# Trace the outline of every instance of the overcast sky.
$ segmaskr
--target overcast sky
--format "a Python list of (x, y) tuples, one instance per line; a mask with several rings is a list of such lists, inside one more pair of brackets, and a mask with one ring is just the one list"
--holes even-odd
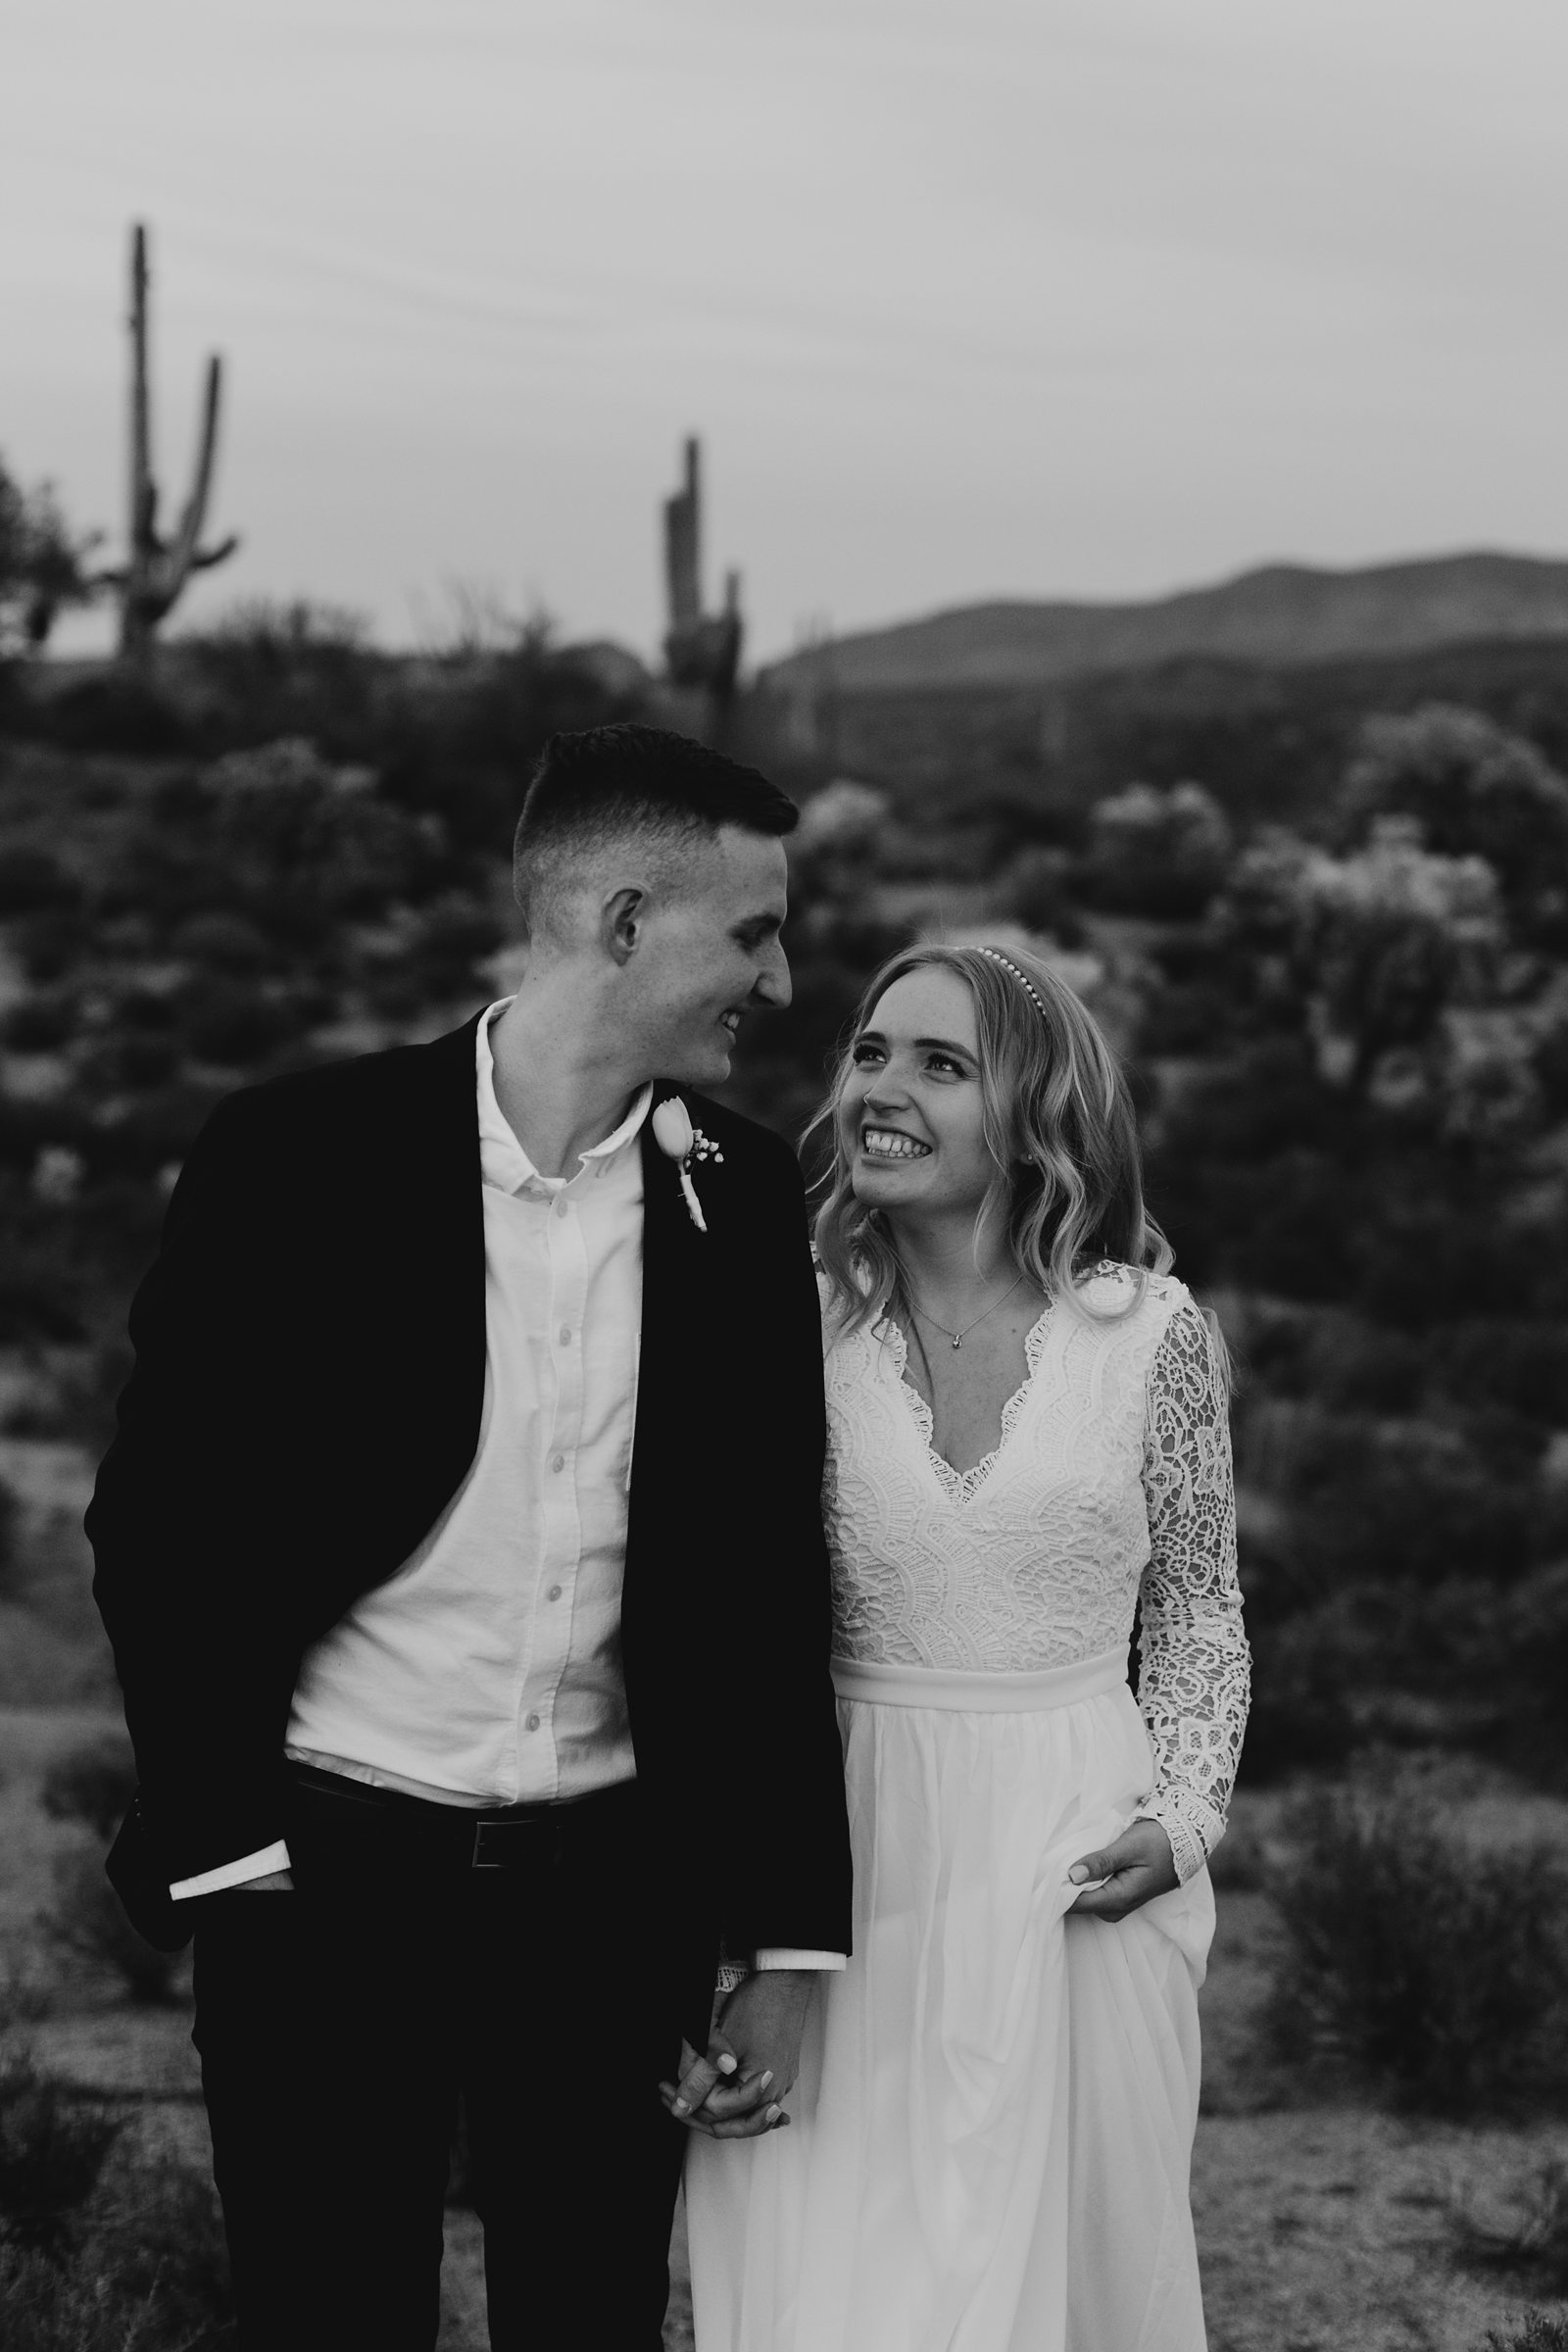
[(221, 348), (231, 374), (214, 521), (245, 545), (180, 608), (189, 620), (243, 595), (306, 593), (367, 610), (388, 641), (410, 641), (452, 578), (551, 607), (567, 632), (654, 646), (662, 621), (656, 514), (688, 428), (706, 440), (710, 595), (726, 562), (743, 567), (754, 656), (786, 650), (806, 622), (848, 628), (992, 595), (1141, 596), (1285, 557), (1339, 564), (1470, 545), (1568, 552), (1568, 10), (1561, 0), (6, 0), (0, 15), (0, 454), (23, 479), (53, 476), (77, 518), (122, 527), (125, 230), (139, 217), (155, 233), (157, 439), (167, 513), (184, 497), (201, 355)]

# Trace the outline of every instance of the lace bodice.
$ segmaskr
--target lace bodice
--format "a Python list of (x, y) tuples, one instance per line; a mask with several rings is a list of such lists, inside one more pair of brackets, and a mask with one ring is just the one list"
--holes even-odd
[(998, 1448), (961, 1475), (933, 1450), (931, 1410), (906, 1377), (905, 1337), (893, 1321), (830, 1340), (825, 1363), (830, 1437), (824, 1502), (833, 1562), (837, 1652), (851, 1658), (978, 1671), (1028, 1671), (1072, 1664), (1126, 1645), (1141, 1600), (1140, 1703), (1156, 1761), (1155, 1783), (1141, 1810), (1166, 1828), (1183, 1881), (1199, 1869), (1222, 1834), (1247, 1714), (1250, 1669), (1236, 1570), (1235, 1516), (1226, 1399), (1208, 1325), (1182, 1284), (1152, 1275), (1141, 1304), (1119, 1318), (1135, 1279), (1129, 1268), (1104, 1266), (1084, 1287), (1093, 1320), (1061, 1301), (1049, 1306), (1027, 1339), (1027, 1380), (1005, 1406)]

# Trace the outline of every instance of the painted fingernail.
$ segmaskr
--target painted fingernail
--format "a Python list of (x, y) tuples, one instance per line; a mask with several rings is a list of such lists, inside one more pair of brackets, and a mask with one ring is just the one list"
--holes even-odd
[(734, 2073), (738, 2063), (734, 2056), (726, 2053), (720, 2056), (716, 2062), (718, 2073), (725, 2075)]
[(766, 2112), (766, 2120), (769, 2126), (777, 2125), (783, 2110), (778, 2105), (771, 2105)]
[(673, 2111), (677, 2114), (686, 2114), (689, 2110), (689, 2103), (680, 2097), (676, 2097), (673, 2102)]
[(765, 2090), (774, 2079), (773, 2070), (767, 2070), (760, 2076), (760, 2086)]
[(1073, 1866), (1068, 1873), (1069, 1882), (1075, 1885), (1082, 1885), (1090, 1875), (1086, 1865), (1079, 1864)]

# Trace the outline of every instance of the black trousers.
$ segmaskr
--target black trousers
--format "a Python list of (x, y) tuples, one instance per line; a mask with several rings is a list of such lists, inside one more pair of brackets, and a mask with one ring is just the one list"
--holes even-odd
[(438, 2336), (444, 2191), (460, 2095), (466, 2115), (472, 2194), (483, 2223), (491, 2343), (499, 2351), (658, 2352), (668, 2289), (667, 2249), (685, 2134), (662, 2111), (656, 2084), (676, 2070), (680, 2030), (639, 1945), (639, 1820), (634, 1788), (482, 1833), (501, 1867), (473, 1867), (473, 1818), (408, 1800), (386, 1801), (316, 1774), (294, 1786), (288, 1834), (297, 1890), (203, 1896), (195, 1945), (196, 2032), (245, 2352), (428, 2352)]

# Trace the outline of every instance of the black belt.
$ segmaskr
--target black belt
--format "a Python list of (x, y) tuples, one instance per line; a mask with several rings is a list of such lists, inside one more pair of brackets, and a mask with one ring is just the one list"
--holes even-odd
[(451, 1865), (480, 1869), (502, 1869), (536, 1863), (559, 1849), (564, 1838), (626, 1832), (637, 1803), (637, 1784), (625, 1783), (573, 1799), (531, 1803), (475, 1811), (363, 1783), (347, 1776), (290, 1762), (287, 1772), (296, 1794), (318, 1819), (326, 1812), (336, 1828), (355, 1821), (395, 1841), (401, 1838)]

